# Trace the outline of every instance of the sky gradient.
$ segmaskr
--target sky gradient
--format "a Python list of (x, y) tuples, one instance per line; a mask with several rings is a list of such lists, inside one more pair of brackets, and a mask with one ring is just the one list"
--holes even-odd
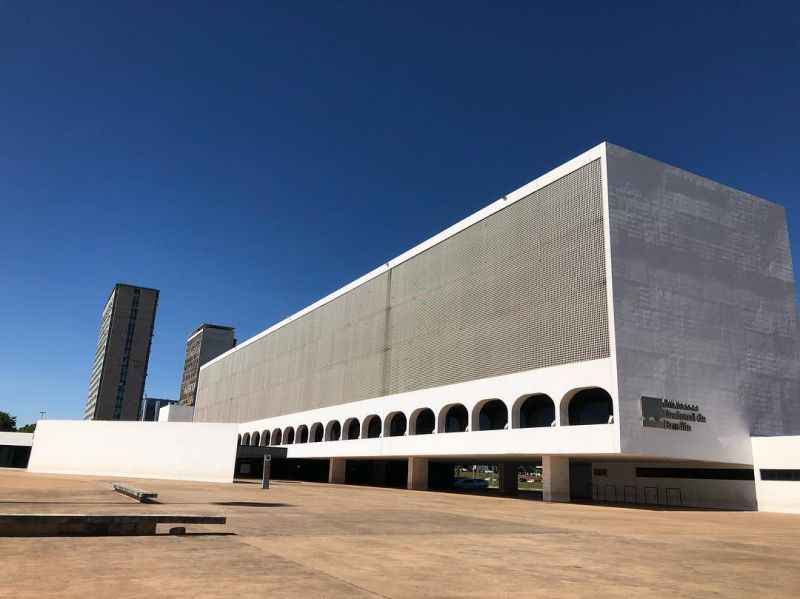
[(203, 321), (235, 326), (242, 341), (604, 139), (786, 206), (796, 264), (800, 241), (800, 9), (798, 3), (657, 3), (653, 6), (568, 3), (567, 8), (518, 3), (444, 2), (170, 3), (0, 2), (0, 311), (5, 315), (0, 346), (0, 410), (17, 415), (19, 425), (37, 420), (41, 409), (51, 418), (81, 418), (101, 310), (114, 282), (125, 282), (161, 289), (146, 390), (148, 395), (177, 399), (187, 335)]

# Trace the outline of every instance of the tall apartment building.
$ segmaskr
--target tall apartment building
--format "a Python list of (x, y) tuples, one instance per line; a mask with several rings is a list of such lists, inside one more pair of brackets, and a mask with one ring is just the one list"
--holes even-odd
[(144, 390), (159, 293), (159, 290), (116, 283), (103, 309), (96, 348), (90, 379), (84, 419), (95, 420), (137, 420)]
[(197, 382), (201, 366), (236, 346), (235, 328), (230, 327), (204, 323), (194, 331), (187, 341), (185, 359), (179, 403), (183, 405), (194, 406), (197, 388)]

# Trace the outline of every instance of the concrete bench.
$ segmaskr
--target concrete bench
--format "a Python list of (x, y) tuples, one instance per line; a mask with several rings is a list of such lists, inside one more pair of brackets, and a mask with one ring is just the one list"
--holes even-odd
[(112, 486), (113, 490), (120, 493), (133, 498), (142, 503), (147, 503), (157, 498), (158, 494), (153, 492), (149, 492), (130, 486), (125, 485), (118, 483), (113, 483)]
[(65, 536), (118, 536), (151, 535), (155, 534), (157, 524), (162, 523), (189, 524), (226, 524), (226, 516), (176, 515), (86, 515), (52, 514), (0, 514), (0, 537), (42, 537)]

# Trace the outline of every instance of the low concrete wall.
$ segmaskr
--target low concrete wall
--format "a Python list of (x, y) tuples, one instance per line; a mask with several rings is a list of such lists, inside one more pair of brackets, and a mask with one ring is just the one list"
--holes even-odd
[(757, 498), (759, 511), (794, 513), (800, 514), (800, 480), (764, 480), (765, 475), (761, 470), (774, 470), (785, 471), (789, 470), (800, 471), (800, 436), (777, 436), (775, 437), (755, 437), (751, 439), (752, 444)]
[(44, 420), (37, 424), (36, 436), (28, 467), (30, 472), (77, 474), (219, 482), (232, 482), (237, 446), (237, 424), (153, 422), (79, 421)]
[(0, 446), (23, 446), (32, 447), (34, 434), (32, 433), (6, 432), (0, 432)]

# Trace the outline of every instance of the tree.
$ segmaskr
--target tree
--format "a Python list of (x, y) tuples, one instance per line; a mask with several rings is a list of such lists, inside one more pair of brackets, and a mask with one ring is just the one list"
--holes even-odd
[(12, 432), (16, 431), (16, 417), (12, 416), (5, 412), (0, 411), (0, 432)]
[(31, 423), (33, 424), (28, 424), (21, 427), (17, 429), (17, 432), (26, 433), (32, 433), (34, 432), (36, 427), (36, 423)]

